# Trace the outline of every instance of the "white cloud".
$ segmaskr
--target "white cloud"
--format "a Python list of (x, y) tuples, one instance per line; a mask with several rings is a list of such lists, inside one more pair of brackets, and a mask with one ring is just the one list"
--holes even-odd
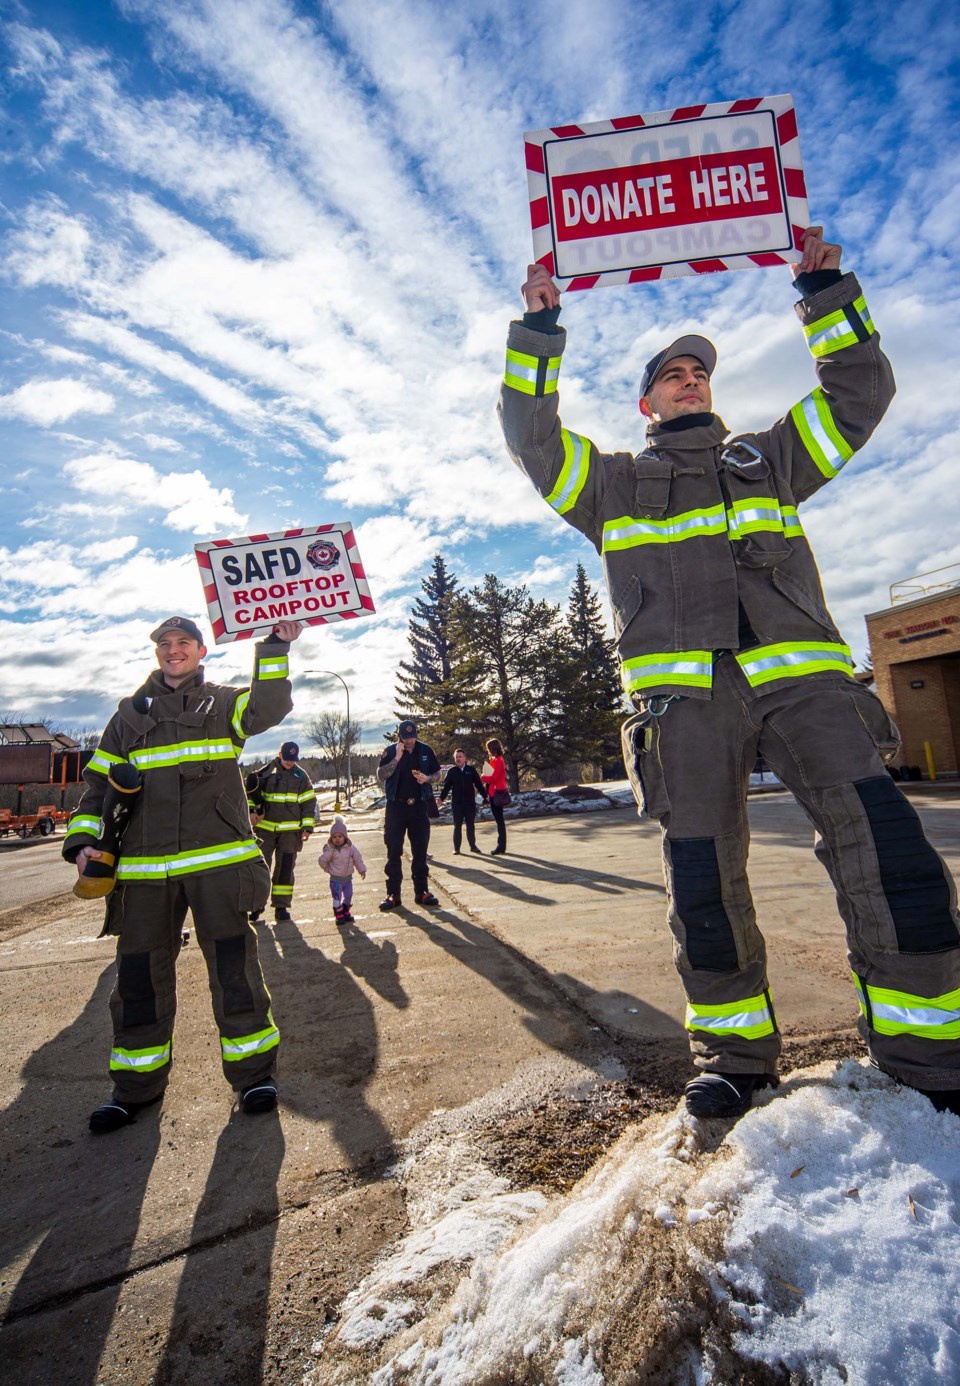
[(84, 456), (66, 464), (64, 473), (78, 489), (97, 498), (97, 503), (107, 514), (124, 515), (132, 509), (158, 509), (164, 512), (164, 523), (175, 530), (201, 535), (213, 535), (222, 528), (241, 530), (245, 527), (247, 518), (235, 509), (232, 492), (226, 488), (217, 489), (200, 471), (161, 473), (150, 464), (108, 454)]
[(62, 378), (58, 379), (35, 379), (0, 397), (0, 417), (20, 418), (43, 427), (62, 423), (78, 414), (104, 415), (113, 412), (116, 402), (112, 395), (74, 379)]

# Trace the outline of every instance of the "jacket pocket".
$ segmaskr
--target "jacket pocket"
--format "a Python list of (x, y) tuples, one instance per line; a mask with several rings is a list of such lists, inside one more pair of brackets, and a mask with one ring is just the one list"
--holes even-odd
[(846, 694), (852, 699), (855, 710), (885, 764), (889, 764), (900, 750), (901, 738), (898, 728), (877, 696), (868, 689), (852, 680), (844, 680)]
[(216, 800), (216, 811), (219, 817), (242, 839), (250, 838), (253, 834), (248, 812), (245, 807), (242, 811), (228, 793), (222, 792)]
[(671, 463), (659, 457), (644, 453), (635, 459), (635, 514), (637, 518), (664, 518), (669, 505), (673, 468)]
[(629, 626), (638, 614), (643, 604), (643, 590), (638, 573), (634, 573), (618, 588), (611, 587), (611, 603), (615, 637), (619, 642)]
[(739, 567), (757, 569), (774, 567), (790, 557), (791, 550), (782, 529), (762, 528), (736, 536), (736, 524), (775, 523), (778, 515), (782, 527), (782, 514), (778, 493), (771, 479), (771, 468), (765, 457), (749, 444), (735, 441), (722, 451), (720, 460), (732, 509), (732, 521), (728, 520), (735, 560)]
[(641, 816), (647, 815), (660, 821), (669, 811), (669, 802), (659, 754), (659, 719), (648, 710), (635, 713), (624, 722), (621, 729), (622, 752), (627, 775)]
[(774, 587), (788, 600), (823, 627), (839, 640), (839, 635), (821, 597), (810, 592), (798, 582), (775, 567), (771, 576)]

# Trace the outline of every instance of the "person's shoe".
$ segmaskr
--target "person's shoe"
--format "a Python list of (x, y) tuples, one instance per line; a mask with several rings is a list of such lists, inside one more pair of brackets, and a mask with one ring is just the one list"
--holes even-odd
[(248, 914), (249, 923), (256, 923), (260, 921), (263, 912), (261, 909), (257, 911), (253, 911)]
[(440, 902), (429, 890), (425, 890), (416, 895), (415, 899), (417, 904), (430, 907), (439, 906)]
[(181, 946), (186, 946), (189, 944), (191, 935), (189, 930), (183, 930), (181, 936)]
[(400, 907), (401, 901), (399, 896), (388, 894), (380, 904), (378, 909), (382, 912), (386, 912), (394, 909)]
[(285, 907), (275, 908), (274, 915), (275, 922), (292, 922), (292, 918), (291, 914)]
[(89, 1117), (89, 1130), (95, 1134), (106, 1134), (133, 1123), (140, 1111), (161, 1101), (163, 1093), (145, 1102), (134, 1102), (112, 1099), (98, 1107)]
[(481, 849), (477, 846), (474, 845), (470, 847), (470, 852), (477, 854), (483, 854)]
[(243, 1112), (250, 1115), (268, 1112), (275, 1109), (278, 1102), (278, 1089), (275, 1079), (271, 1076), (244, 1089), (240, 1096), (240, 1105)]
[(779, 1080), (771, 1075), (760, 1074), (704, 1072), (686, 1084), (684, 1092), (686, 1109), (693, 1116), (705, 1118), (739, 1118), (749, 1109), (755, 1092), (769, 1085), (775, 1087), (779, 1085)]
[(339, 923), (344, 924), (351, 924), (355, 922), (355, 919), (350, 910), (345, 910), (340, 917)]
[(492, 856), (494, 855), (505, 854), (506, 848), (501, 846), (498, 846), (491, 850), (490, 855)]
[(453, 854), (456, 855), (461, 855), (461, 849), (457, 848), (453, 848)]
[(937, 1111), (944, 1112), (952, 1112), (960, 1117), (960, 1089), (931, 1090), (917, 1089), (930, 1101)]

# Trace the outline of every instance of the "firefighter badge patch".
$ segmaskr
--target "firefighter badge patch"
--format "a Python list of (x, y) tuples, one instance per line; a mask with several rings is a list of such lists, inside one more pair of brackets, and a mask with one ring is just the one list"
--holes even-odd
[(340, 550), (328, 540), (317, 540), (310, 545), (306, 552), (307, 561), (315, 568), (324, 571), (334, 568), (340, 563)]

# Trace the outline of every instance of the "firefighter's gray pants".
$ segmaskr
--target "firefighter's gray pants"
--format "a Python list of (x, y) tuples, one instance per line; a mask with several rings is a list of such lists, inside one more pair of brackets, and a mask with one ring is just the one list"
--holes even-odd
[(255, 829), (256, 838), (267, 866), (271, 873), (271, 893), (270, 902), (274, 910), (281, 909), (292, 910), (297, 859), (301, 844), (300, 834), (287, 832), (279, 834), (274, 832)]
[(131, 882), (119, 885), (109, 897), (106, 932), (119, 933), (117, 980), (109, 1003), (115, 1032), (109, 1068), (116, 1099), (144, 1103), (163, 1091), (169, 1079), (176, 1004), (176, 963), (180, 951), (182, 930), (188, 909), (192, 911), (197, 941), (206, 963), (216, 1022), (219, 1029), (223, 1070), (229, 1084), (238, 1091), (267, 1077), (275, 1067), (279, 1042), (258, 957), (257, 939), (246, 915), (265, 906), (270, 886), (268, 870), (260, 858), (233, 867), (145, 883)]
[(713, 699), (682, 698), (668, 702), (660, 717), (651, 714), (663, 701), (641, 709), (623, 725), (624, 757), (638, 802), (662, 826), (664, 869), (676, 965), (688, 999), (687, 1020), (695, 1066), (706, 1071), (774, 1073), (781, 1045), (767, 977), (765, 942), (757, 926), (746, 870), (749, 838), (746, 791), (758, 752), (794, 795), (817, 830), (816, 854), (831, 876), (846, 929), (848, 954), (860, 1005), (860, 1030), (877, 1065), (906, 1085), (929, 1089), (960, 1088), (960, 939), (955, 885), (941, 858), (926, 839), (917, 814), (886, 771), (884, 761), (899, 745), (899, 735), (876, 696), (850, 678), (842, 675), (806, 676), (771, 691), (751, 688), (733, 656), (715, 657)]

